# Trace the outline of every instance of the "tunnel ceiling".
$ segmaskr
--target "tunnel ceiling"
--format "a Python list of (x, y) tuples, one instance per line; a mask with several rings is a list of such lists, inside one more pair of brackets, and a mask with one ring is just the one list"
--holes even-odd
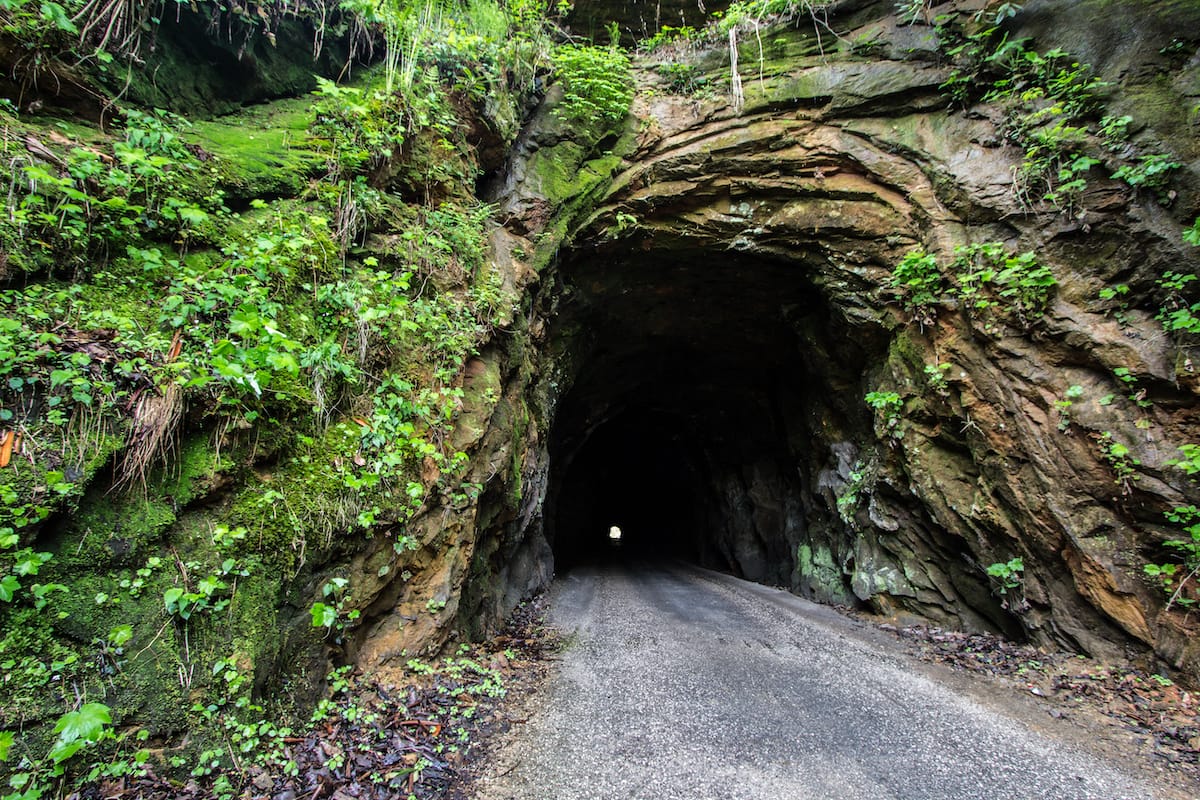
[(769, 265), (747, 257), (680, 254), (676, 256), (613, 259), (605, 254), (564, 264), (566, 301), (558, 309), (558, 329), (575, 357), (588, 363), (574, 379), (573, 391), (559, 412), (559, 419), (569, 420), (566, 427), (585, 431), (627, 406), (645, 404), (649, 399), (678, 408), (686, 405), (687, 396), (733, 390), (739, 383), (760, 385), (795, 367), (797, 344), (793, 321), (819, 308), (804, 272), (793, 265)]

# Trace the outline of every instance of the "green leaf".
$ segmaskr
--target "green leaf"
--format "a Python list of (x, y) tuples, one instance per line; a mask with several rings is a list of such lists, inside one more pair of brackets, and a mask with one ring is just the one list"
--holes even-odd
[(116, 647), (120, 647), (129, 642), (133, 636), (132, 626), (129, 624), (120, 624), (112, 628), (108, 635), (108, 641), (111, 646)]
[(205, 596), (210, 596), (216, 592), (227, 588), (225, 583), (215, 576), (209, 576), (199, 581), (198, 588), (200, 593)]
[(41, 565), (48, 561), (52, 557), (50, 553), (33, 553), (25, 550), (26, 555), (16, 560), (12, 568), (13, 572), (18, 575), (25, 576), (37, 575)]
[(230, 325), (229, 329), (232, 334), (243, 336), (254, 332), (258, 330), (262, 327), (262, 322), (258, 314), (253, 308), (244, 306), (241, 309), (230, 316)]
[(1191, 245), (1200, 247), (1200, 216), (1193, 223), (1191, 227), (1184, 230), (1183, 234), (1183, 238), (1185, 242)]
[(13, 599), (15, 592), (20, 589), (20, 583), (17, 578), (11, 575), (7, 575), (0, 579), (0, 601), (9, 602)]
[(299, 373), (299, 365), (296, 359), (291, 353), (270, 351), (267, 355), (267, 362), (275, 370), (288, 373), (294, 377)]
[(73, 34), (78, 33), (78, 30), (61, 4), (49, 1), (43, 2), (40, 7), (41, 16), (45, 20), (51, 23), (58, 29), (69, 34)]
[(56, 765), (68, 759), (86, 742), (95, 742), (101, 739), (107, 726), (112, 724), (111, 710), (107, 705), (100, 703), (87, 703), (78, 710), (62, 715), (53, 729), (59, 736), (49, 755)]
[(333, 626), (337, 619), (337, 612), (335, 608), (321, 602), (317, 602), (311, 607), (312, 627), (320, 627), (329, 628)]
[(49, 752), (49, 756), (55, 764), (60, 764), (73, 756), (86, 742), (77, 739), (68, 742), (60, 740), (56, 742)]
[(179, 609), (179, 602), (185, 591), (179, 587), (172, 587), (164, 592), (163, 596), (165, 608), (168, 613), (176, 613)]
[(0, 731), (0, 762), (6, 762), (8, 759), (8, 753), (14, 741), (14, 734), (9, 731)]
[(190, 225), (195, 225), (205, 223), (209, 218), (208, 213), (197, 207), (193, 206), (185, 206), (178, 209), (178, 215), (181, 222)]

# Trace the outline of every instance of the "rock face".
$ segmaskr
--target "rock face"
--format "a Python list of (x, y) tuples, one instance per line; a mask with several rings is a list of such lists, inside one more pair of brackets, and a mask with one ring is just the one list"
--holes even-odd
[[(566, 139), (544, 107), (526, 130), (495, 196), (511, 221), (497, 239), (524, 240), (538, 271), (527, 331), (531, 348), (505, 371), (506, 391), (531, 418), (493, 418), (515, 432), (502, 449), (521, 460), (519, 487), (497, 478), (481, 497), (475, 561), (463, 594), (462, 619), (484, 625), (556, 570), (605, 554), (608, 526), (621, 525), (627, 548), (690, 559), (821, 600), (920, 615), (948, 625), (985, 628), (1104, 655), (1135, 641), (1196, 675), (1200, 659), (1181, 614), (1142, 569), (1169, 556), (1163, 541), (1184, 536), (1163, 514), (1197, 499), (1196, 485), (1171, 463), (1200, 433), (1190, 341), (1166, 335), (1154, 315), (1168, 301), (1156, 282), (1165, 272), (1196, 273), (1200, 260), (1179, 234), (1200, 211), (1196, 125), (1180, 117), (1200, 93), (1196, 46), (1171, 37), (1198, 27), (1200, 14), (1189, 4), (1095, 3), (1107, 10), (1095, 18), (1072, 4), (1033, 2), (1007, 24), (1040, 52), (1056, 46), (1081, 54), (1111, 86), (1106, 113), (1129, 114), (1138, 152), (1169, 152), (1180, 165), (1167, 196), (1140, 191), (1097, 174), (1067, 213), (1017, 190), (1024, 152), (1010, 144), (996, 106), (951, 107), (941, 87), (951, 73), (931, 27), (900, 25), (869, 4), (834, 4), (837, 39), (806, 22), (742, 44), (743, 107), (736, 112), (727, 96), (674, 96), (652, 62), (643, 64), (633, 118), (614, 155), (572, 153), (577, 170), (562, 165)], [(1000, 296), (987, 309), (959, 294), (914, 315), (892, 287), (894, 266), (919, 247), (949, 264), (956, 246), (996, 242), (1008, 253), (1034, 252), (1057, 281), (1042, 313), (1028, 314)], [(729, 72), (727, 51), (678, 57), (715, 86)], [(1103, 27), (1127, 17), (1132, 40), (1102, 51)], [(1120, 312), (1099, 293), (1119, 284), (1130, 288)], [(1007, 580), (986, 568), (1020, 561)], [(544, 165), (554, 160), (565, 177), (551, 179)]]

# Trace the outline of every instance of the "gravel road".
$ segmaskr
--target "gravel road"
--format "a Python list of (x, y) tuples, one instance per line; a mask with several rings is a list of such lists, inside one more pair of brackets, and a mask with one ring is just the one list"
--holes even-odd
[(913, 660), (892, 640), (867, 626), (783, 592), (684, 565), (610, 565), (575, 570), (557, 582), (551, 597), (551, 623), (572, 637), (554, 679), (530, 703), (530, 716), (495, 753), (471, 789), (480, 800), (669, 799), (763, 798), (782, 799), (1056, 798), (1160, 798), (1189, 796), (1177, 786), (1155, 786), (1080, 746), (1069, 722), (1050, 719), (1008, 689), (963, 690), (960, 677)]

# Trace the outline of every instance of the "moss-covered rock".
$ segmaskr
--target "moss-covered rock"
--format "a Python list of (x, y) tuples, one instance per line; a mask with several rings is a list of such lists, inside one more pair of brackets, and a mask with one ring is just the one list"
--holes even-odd
[(192, 122), (189, 139), (214, 158), (205, 165), (213, 171), (215, 182), (226, 191), (230, 198), (241, 200), (298, 197), (307, 189), (309, 180), (323, 173), (326, 168), (326, 158), (315, 145), (309, 132), (314, 116), (312, 98), (302, 97), (241, 110), (233, 115)]

